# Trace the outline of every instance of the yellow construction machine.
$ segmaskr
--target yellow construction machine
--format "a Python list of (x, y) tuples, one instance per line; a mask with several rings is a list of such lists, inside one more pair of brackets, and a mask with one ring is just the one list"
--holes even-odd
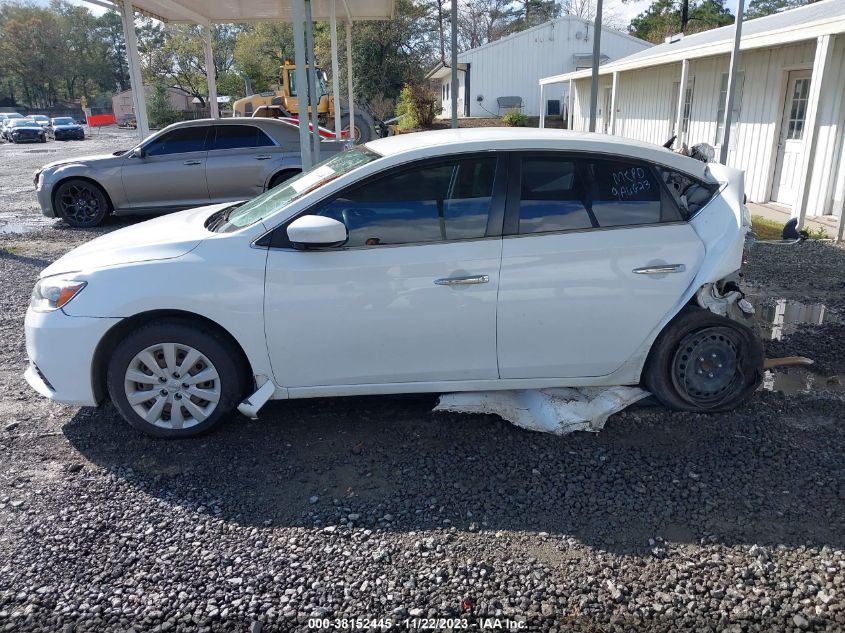
[[(298, 119), (300, 112), (296, 78), (296, 66), (286, 59), (280, 67), (279, 82), (275, 90), (250, 95), (236, 101), (233, 106), (234, 116), (249, 117), (290, 117)], [(316, 67), (316, 78), (317, 109), (319, 125), (334, 129), (334, 102), (327, 89), (327, 76), (324, 69)], [(377, 126), (365, 105), (356, 103), (353, 129), (355, 142), (363, 143), (383, 135), (377, 131)], [(341, 124), (347, 138), (350, 126), (348, 107), (341, 106)], [(309, 117), (311, 112), (311, 105), (306, 108)], [(307, 95), (307, 88), (302, 92)]]

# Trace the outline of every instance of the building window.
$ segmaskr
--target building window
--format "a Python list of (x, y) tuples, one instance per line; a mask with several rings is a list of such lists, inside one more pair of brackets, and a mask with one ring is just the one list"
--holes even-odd
[[(715, 142), (716, 145), (721, 145), (724, 138), (724, 118), (727, 99), (728, 73), (722, 73), (721, 78), (719, 104), (717, 112), (717, 128)], [(744, 71), (738, 71), (737, 74), (735, 88), (735, 96), (731, 116), (731, 138), (734, 139), (734, 133), (739, 117), (743, 91), (744, 77)]]
[(807, 108), (810, 82), (810, 78), (796, 79), (791, 97), (790, 113), (789, 117), (787, 135), (787, 140), (802, 140)]
[(694, 78), (691, 78), (688, 82), (685, 90), (683, 111), (682, 120), (682, 130), (684, 134), (688, 133), (691, 114), (691, 110), (694, 88)]

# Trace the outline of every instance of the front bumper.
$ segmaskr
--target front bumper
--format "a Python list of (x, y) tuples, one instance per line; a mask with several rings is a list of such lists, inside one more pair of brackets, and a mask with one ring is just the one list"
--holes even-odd
[(109, 329), (122, 319), (115, 318), (70, 317), (61, 310), (43, 313), (28, 309), (25, 320), (26, 347), (30, 364), (24, 375), (31, 387), (41, 395), (61, 403), (84, 406), (96, 406), (98, 403), (94, 388), (93, 361), (97, 346)]
[(52, 184), (45, 186), (44, 181), (44, 174), (42, 173), (38, 175), (36, 182), (36, 195), (42, 214), (46, 217), (52, 218), (57, 217), (53, 208), (52, 201)]
[(54, 132), (54, 136), (55, 140), (83, 140), (85, 137), (84, 132), (80, 130), (81, 131), (74, 131), (62, 132), (58, 131)]
[(38, 135), (30, 135), (22, 136), (11, 136), (12, 140), (17, 143), (30, 142), (40, 142), (42, 136)]

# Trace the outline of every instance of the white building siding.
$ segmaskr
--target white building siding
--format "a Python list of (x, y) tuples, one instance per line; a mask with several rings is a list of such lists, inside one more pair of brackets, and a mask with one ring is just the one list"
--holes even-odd
[[(524, 104), (523, 112), (531, 116), (539, 116), (540, 110), (538, 82), (540, 78), (548, 75), (575, 70), (574, 54), (592, 54), (593, 38), (593, 24), (572, 16), (567, 16), (465, 52), (458, 55), (459, 64), (470, 63), (469, 96), (471, 116), (484, 116), (499, 115), (496, 98), (507, 96), (520, 96)], [(620, 58), (649, 47), (648, 43), (619, 32), (603, 29), (601, 41), (601, 52), (612, 60)], [(559, 99), (563, 110), (566, 97), (566, 85), (549, 86), (544, 99)], [(444, 103), (443, 114), (449, 114), (449, 103)], [(480, 94), (484, 98), (480, 103), (476, 100)], [(463, 108), (458, 111), (463, 117)]]
[[(812, 69), (816, 45), (815, 40), (785, 46), (754, 50), (742, 53), (739, 62), (743, 77), (737, 122), (732, 131), (727, 163), (745, 171), (746, 194), (752, 202), (770, 201), (776, 165), (781, 122), (789, 70)], [(845, 192), (845, 146), (845, 35), (835, 39), (831, 63), (819, 106), (817, 143), (807, 211), (809, 215), (840, 213)], [(662, 144), (673, 134), (681, 69), (680, 62), (619, 73), (616, 134), (648, 142)], [(729, 71), (729, 55), (690, 60), (688, 81), (694, 86), (689, 125), (685, 139), (688, 145), (704, 142), (716, 147), (721, 80), (723, 74)], [(576, 84), (573, 130), (588, 129), (590, 79), (577, 79)], [(600, 84), (609, 85), (610, 76), (601, 76)], [(596, 130), (602, 131), (600, 114)]]

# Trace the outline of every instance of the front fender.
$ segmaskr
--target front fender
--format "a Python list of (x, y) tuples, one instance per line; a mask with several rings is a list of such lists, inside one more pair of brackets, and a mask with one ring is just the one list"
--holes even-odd
[(71, 178), (80, 178), (92, 181), (100, 186), (105, 192), (114, 209), (125, 208), (127, 203), (121, 176), (122, 162), (108, 167), (98, 168), (80, 163), (70, 163), (47, 169), (41, 173), (38, 186), (38, 195), (44, 209), (44, 202), (48, 202), (51, 210), (55, 211), (52, 207), (52, 198), (56, 188), (63, 182)]

